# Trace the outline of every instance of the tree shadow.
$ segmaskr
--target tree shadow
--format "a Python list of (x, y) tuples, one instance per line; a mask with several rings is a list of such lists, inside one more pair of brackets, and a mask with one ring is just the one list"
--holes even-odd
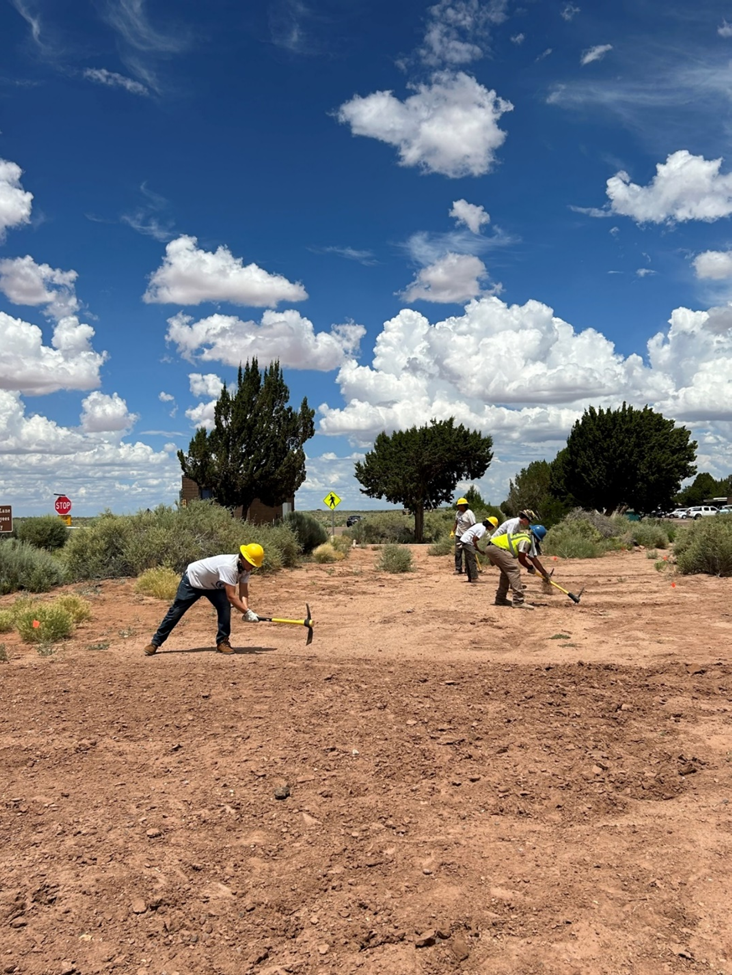
[[(212, 653), (217, 654), (218, 652), (215, 647), (206, 646), (202, 647), (174, 649), (158, 649), (156, 656), (164, 654), (173, 654)], [(242, 647), (240, 648), (234, 648), (234, 653), (229, 655), (219, 654), (222, 656), (245, 655), (255, 655), (277, 651), (277, 647)]]

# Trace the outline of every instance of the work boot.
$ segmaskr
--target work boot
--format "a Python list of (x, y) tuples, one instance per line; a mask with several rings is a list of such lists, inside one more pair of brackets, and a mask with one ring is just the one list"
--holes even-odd
[(151, 642), (151, 643), (147, 645), (144, 649), (144, 653), (147, 657), (153, 655), (157, 652), (158, 646)]
[(510, 606), (514, 605), (507, 599), (496, 598), (494, 604), (494, 605), (499, 606)]
[(513, 608), (519, 609), (530, 610), (534, 610), (535, 608), (533, 605), (522, 602), (517, 603), (516, 601), (512, 603)]
[(221, 653), (228, 654), (233, 654), (234, 650), (231, 645), (228, 639), (227, 639), (217, 644), (217, 651)]

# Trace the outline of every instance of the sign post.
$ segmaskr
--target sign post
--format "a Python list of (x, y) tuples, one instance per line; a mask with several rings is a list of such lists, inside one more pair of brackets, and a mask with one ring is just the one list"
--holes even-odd
[(341, 503), (341, 499), (338, 495), (331, 491), (323, 500), (325, 505), (330, 508), (332, 515), (332, 536), (335, 536), (335, 508)]
[(0, 505), (0, 533), (11, 533), (13, 529), (12, 506), (6, 505)]

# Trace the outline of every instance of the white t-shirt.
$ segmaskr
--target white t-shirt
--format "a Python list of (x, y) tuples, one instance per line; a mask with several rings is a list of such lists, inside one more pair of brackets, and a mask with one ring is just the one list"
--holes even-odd
[(464, 532), (476, 524), (476, 520), (473, 512), (469, 508), (464, 512), (458, 511), (456, 517), (455, 535), (459, 540)]
[(240, 583), (248, 583), (251, 574), (249, 570), (239, 573), (237, 569), (239, 555), (221, 555), (204, 559), (191, 563), (186, 570), (190, 584), (195, 588), (206, 590), (220, 589), (227, 585), (236, 586)]
[(464, 532), (460, 539), (460, 541), (463, 546), (468, 545), (472, 546), (487, 533), (487, 529), (482, 523), (475, 524)]
[(499, 536), (509, 532), (512, 534), (516, 533), (521, 530), (520, 525), (520, 520), (518, 517), (512, 518), (505, 521), (492, 533), (492, 536)]

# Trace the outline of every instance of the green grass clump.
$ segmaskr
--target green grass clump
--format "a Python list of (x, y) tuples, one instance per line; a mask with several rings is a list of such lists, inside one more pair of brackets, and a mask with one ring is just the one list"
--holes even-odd
[(711, 518), (704, 518), (694, 522), (685, 530), (679, 533), (674, 546), (677, 570), (683, 574), (707, 574), (726, 577), (732, 576), (732, 518), (717, 517)]
[(64, 522), (57, 515), (45, 515), (45, 516), (26, 518), (16, 522), (14, 534), (17, 539), (32, 545), (37, 548), (49, 550), (56, 550), (64, 547), (70, 534)]
[(658, 558), (658, 552), (654, 549), (650, 549), (646, 551), (646, 558), (649, 559), (654, 560)]
[(0, 595), (23, 590), (34, 592), (47, 592), (55, 586), (63, 584), (66, 580), (65, 566), (49, 552), (17, 539), (8, 539), (0, 543)]
[(344, 558), (348, 558), (352, 548), (352, 541), (351, 537), (345, 534), (333, 536), (329, 541), (336, 551), (342, 554)]
[(5, 663), (9, 662), (9, 658), (6, 647), (4, 643), (0, 643), (0, 663)]
[(65, 594), (55, 598), (52, 605), (62, 608), (70, 614), (73, 620), (75, 625), (88, 621), (92, 618), (91, 604), (86, 600), (76, 595), (70, 594)]
[(14, 627), (14, 617), (11, 611), (7, 610), (0, 610), (0, 633), (4, 633), (11, 632)]
[(318, 546), (328, 541), (328, 533), (325, 527), (317, 518), (305, 512), (293, 511), (283, 518), (284, 524), (292, 530), (296, 536), (301, 550), (305, 554), (309, 554)]
[(16, 616), (15, 625), (23, 642), (42, 645), (51, 645), (70, 636), (74, 629), (74, 619), (69, 611), (52, 603), (45, 605), (39, 605), (34, 608), (24, 610)]
[(382, 571), (393, 573), (404, 573), (412, 571), (413, 565), (412, 553), (409, 549), (397, 544), (386, 544), (381, 552), (381, 556), (376, 567)]
[(138, 578), (135, 585), (135, 592), (170, 602), (174, 599), (180, 582), (180, 575), (165, 565), (145, 570)]
[(318, 546), (313, 550), (312, 555), (313, 560), (320, 564), (331, 563), (345, 559), (345, 555), (337, 550), (329, 541)]

